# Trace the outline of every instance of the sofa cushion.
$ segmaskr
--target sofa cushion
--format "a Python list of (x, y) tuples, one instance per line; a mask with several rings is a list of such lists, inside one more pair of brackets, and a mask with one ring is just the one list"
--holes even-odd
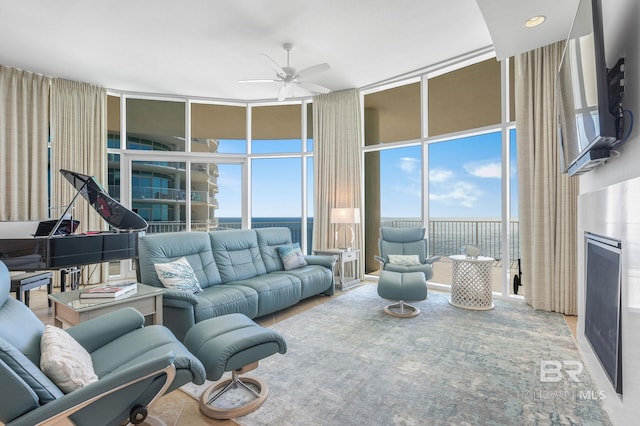
[(92, 362), (91, 355), (71, 336), (67, 332), (60, 328), (49, 325), (47, 325), (41, 339), (41, 356), (40, 365), (41, 369), (63, 392), (68, 393), (83, 387), (97, 381), (98, 377), (95, 372)]
[(317, 294), (324, 293), (329, 295), (333, 294), (333, 270), (324, 266), (308, 264), (307, 266), (287, 271), (274, 272), (273, 274), (293, 275), (300, 280), (301, 288), (300, 298), (301, 300)]
[(286, 227), (269, 227), (267, 228), (259, 228), (255, 230), (261, 255), (266, 268), (267, 272), (281, 271), (285, 270), (278, 249), (279, 246), (292, 244), (291, 230)]
[(223, 283), (250, 278), (267, 273), (266, 269), (260, 254), (256, 234), (254, 230), (226, 230), (222, 231), (215, 231), (209, 232), (211, 245), (215, 261), (219, 269)]
[(202, 291), (194, 271), (185, 257), (182, 257), (172, 262), (154, 264), (154, 267), (164, 287), (188, 291), (195, 293)]
[(238, 286), (225, 284), (223, 285), (213, 286), (196, 295), (198, 303), (195, 309), (195, 322), (199, 322), (210, 318), (233, 313), (241, 313), (246, 315), (250, 318), (256, 317), (258, 310), (258, 293), (252, 288), (245, 286)]
[(216, 285), (221, 283), (220, 273), (214, 259), (211, 249), (209, 235), (205, 232), (176, 232), (174, 233), (165, 233), (149, 234), (139, 237), (139, 256), (138, 260), (141, 282), (159, 287), (163, 286), (156, 273), (154, 264), (173, 261), (184, 256), (188, 261), (195, 273), (201, 288), (205, 288), (212, 285)]
[(291, 274), (269, 273), (242, 280), (234, 281), (221, 285), (224, 287), (231, 285), (241, 287), (248, 287), (256, 291), (258, 296), (258, 308), (256, 316), (259, 317), (288, 307), (295, 304), (300, 300), (301, 290), (301, 284), (299, 279)]

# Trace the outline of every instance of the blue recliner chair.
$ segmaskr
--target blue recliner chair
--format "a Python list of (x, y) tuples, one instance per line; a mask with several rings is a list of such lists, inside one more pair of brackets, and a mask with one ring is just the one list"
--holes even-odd
[(133, 308), (125, 308), (82, 323), (65, 330), (90, 353), (98, 380), (81, 388), (65, 394), (40, 370), (40, 342), (45, 326), (28, 307), (9, 296), (10, 276), (6, 266), (0, 261), (0, 395), (0, 421), (8, 425), (52, 424), (67, 418), (77, 425), (117, 425), (143, 422), (147, 415), (146, 408), (166, 393), (189, 382), (203, 384), (206, 376), (204, 365), (165, 327), (156, 325), (144, 327), (144, 317)]
[[(407, 272), (422, 272), (425, 276), (425, 280), (429, 280), (433, 275), (433, 270), (432, 263), (440, 258), (438, 256), (428, 257), (428, 242), (425, 235), (426, 231), (424, 227), (401, 228), (387, 227), (380, 227), (379, 250), (380, 255), (374, 258), (380, 262), (383, 270), (402, 273)], [(416, 262), (403, 262), (393, 263), (391, 256), (412, 256), (417, 256)]]
[(382, 298), (399, 301), (385, 307), (384, 312), (390, 315), (403, 318), (416, 316), (421, 311), (416, 307), (405, 302), (407, 301), (418, 301), (428, 299), (427, 282), (434, 274), (432, 264), (440, 256), (428, 257), (428, 245), (425, 235), (425, 228), (421, 227), (405, 228), (381, 227), (380, 232), (379, 244), (380, 256), (374, 256), (381, 264), (377, 290)]

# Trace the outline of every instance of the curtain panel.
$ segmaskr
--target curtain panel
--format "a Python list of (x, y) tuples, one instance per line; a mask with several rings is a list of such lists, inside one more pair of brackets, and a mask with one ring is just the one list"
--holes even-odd
[[(315, 249), (336, 248), (335, 234), (338, 225), (330, 223), (331, 208), (358, 208), (362, 216), (362, 167), (361, 154), (362, 138), (360, 97), (358, 89), (352, 89), (313, 97), (314, 174), (315, 173), (314, 195), (315, 199), (314, 216), (313, 243)], [(360, 249), (360, 265), (363, 264), (364, 240), (362, 230), (362, 217), (360, 223), (352, 225), (354, 232), (354, 248)], [(362, 267), (360, 274), (362, 279)]]
[[(76, 193), (76, 189), (58, 172), (61, 168), (93, 176), (106, 187), (107, 177), (106, 128), (106, 89), (89, 84), (54, 78), (51, 85), (51, 154), (52, 204), (58, 208), (58, 212), (54, 216), (61, 214), (63, 210), (72, 200)], [(107, 224), (83, 198), (79, 196), (71, 213), (75, 219), (80, 220), (80, 228), (83, 232), (107, 230)], [(99, 276), (84, 277), (85, 282), (98, 282), (106, 280), (107, 269), (104, 265)]]
[(560, 172), (560, 160), (556, 122), (555, 93), (555, 79), (563, 48), (563, 41), (519, 55), (516, 59), (516, 117), (520, 236), (522, 271), (525, 299), (533, 308), (573, 315), (577, 315), (577, 214), (578, 178), (569, 176)]
[(42, 220), (49, 217), (48, 204), (48, 156), (49, 92), (50, 78), (45, 76), (0, 65), (0, 173), (3, 183), (3, 189), (0, 193), (0, 221)]

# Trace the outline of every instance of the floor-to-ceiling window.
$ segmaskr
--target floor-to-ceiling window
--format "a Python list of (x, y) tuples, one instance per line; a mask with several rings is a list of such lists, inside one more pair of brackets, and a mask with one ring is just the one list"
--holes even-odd
[(297, 104), (257, 106), (251, 108), (251, 180), (250, 184), (251, 204), (251, 227), (287, 226), (291, 229), (293, 242), (299, 242), (308, 253), (311, 249), (311, 241), (307, 241), (311, 233), (306, 232), (312, 225), (308, 211), (309, 203), (303, 201), (308, 187), (310, 157), (309, 147), (313, 145), (309, 137), (310, 104)]
[[(462, 246), (469, 244), (479, 247), (483, 256), (488, 256), (498, 260), (502, 258), (501, 220), (502, 200), (501, 134), (497, 132), (454, 139), (429, 144), (428, 186), (429, 198), (429, 252), (442, 258), (436, 268), (437, 276), (432, 280), (445, 284), (450, 284), (451, 273), (446, 266), (447, 256), (459, 253)], [(494, 285), (499, 291), (499, 269), (495, 267), (496, 271)]]
[(421, 114), (421, 95), (419, 81), (406, 84), (369, 94), (364, 97), (364, 132), (365, 152), (364, 156), (365, 269), (366, 273), (376, 271), (380, 265), (373, 257), (378, 254), (378, 239), (380, 226), (391, 223), (398, 225), (402, 220), (404, 225), (412, 224), (422, 226), (422, 177)]
[[(428, 226), (430, 255), (441, 255), (441, 260), (434, 265), (435, 273), (432, 282), (448, 285), (451, 279), (451, 266), (447, 256), (458, 253), (464, 244), (478, 245), (483, 255), (494, 257), (494, 291), (506, 294), (507, 283), (517, 271), (518, 247), (517, 208), (513, 207), (517, 200), (517, 177), (515, 171), (515, 133), (512, 129), (513, 103), (508, 95), (514, 73), (504, 64), (491, 58), (466, 64), (457, 68), (428, 70), (419, 80), (413, 79), (402, 85), (396, 83), (390, 88), (372, 89), (364, 94), (365, 170), (366, 272), (376, 274), (380, 266), (371, 260), (376, 253), (379, 225), (404, 226)], [(503, 148), (506, 139), (508, 149)]]
[[(375, 259), (379, 227), (383, 224), (398, 226), (428, 226), (432, 253), (445, 257), (458, 251), (462, 242), (479, 244), (486, 255), (496, 257), (496, 268), (501, 269), (505, 251), (509, 253), (509, 264), (500, 271), (498, 281), (510, 280), (517, 271), (517, 211), (513, 200), (517, 199), (512, 102), (509, 98), (506, 115), (499, 94), (506, 89), (503, 64), (490, 59), (457, 68), (428, 70), (422, 75), (364, 92), (364, 156), (365, 272), (375, 272), (379, 266)], [(300, 241), (307, 253), (311, 253), (314, 204), (312, 117), (312, 103), (308, 100), (266, 104), (196, 100), (185, 97), (157, 98), (126, 94), (109, 95), (109, 190), (151, 222), (150, 231), (215, 229), (281, 225), (291, 227), (294, 241)], [(474, 232), (463, 230), (463, 235), (445, 244), (440, 240), (446, 220), (457, 217), (473, 223)], [(486, 209), (465, 213), (453, 204), (472, 205), (474, 201)], [(445, 261), (438, 263), (440, 281), (446, 284), (448, 274)], [(505, 149), (505, 131), (509, 133)], [(481, 230), (481, 223), (491, 230)]]
[[(216, 102), (177, 97), (156, 98), (125, 94), (110, 94), (108, 98), (108, 180), (109, 192), (149, 222), (148, 233), (196, 230), (214, 230), (254, 226), (288, 226), (294, 239), (310, 252), (313, 221), (313, 174), (312, 105), (308, 100), (285, 104), (258, 105)], [(113, 275), (120, 274), (120, 264), (113, 264)]]

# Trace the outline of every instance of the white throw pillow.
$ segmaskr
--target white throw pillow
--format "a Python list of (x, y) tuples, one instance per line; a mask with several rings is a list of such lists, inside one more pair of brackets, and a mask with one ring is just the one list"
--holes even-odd
[(195, 293), (202, 291), (195, 272), (185, 257), (182, 257), (172, 262), (153, 264), (159, 279), (164, 287), (188, 291)]
[(87, 350), (83, 347), (70, 335), (63, 329), (46, 324), (44, 332), (41, 338), (41, 353), (40, 368), (63, 392), (68, 393), (81, 388), (98, 380), (94, 370), (91, 357)]
[(420, 265), (419, 256), (417, 255), (388, 255), (389, 261), (392, 264), (403, 266), (411, 266)]

